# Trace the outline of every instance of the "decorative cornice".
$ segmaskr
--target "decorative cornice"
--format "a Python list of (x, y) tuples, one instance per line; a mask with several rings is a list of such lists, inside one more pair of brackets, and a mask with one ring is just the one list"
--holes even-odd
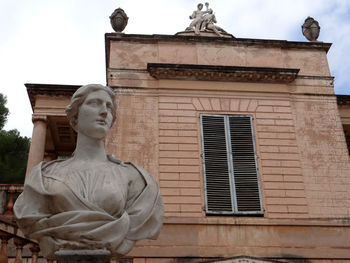
[(76, 90), (83, 85), (69, 85), (49, 84), (39, 84), (27, 83), (25, 84), (32, 108), (33, 109), (34, 109), (35, 103), (35, 96), (39, 95), (54, 96), (67, 96), (71, 97)]
[(147, 65), (147, 69), (151, 76), (157, 79), (170, 79), (193, 80), (216, 81), (241, 82), (255, 82), (278, 83), (289, 83), (295, 80), (300, 69), (280, 68), (256, 67), (246, 67), (224, 66), (203, 65), (181, 64), (150, 63), (147, 64)]
[(350, 105), (350, 95), (336, 95), (337, 100), (337, 104), (340, 105)]

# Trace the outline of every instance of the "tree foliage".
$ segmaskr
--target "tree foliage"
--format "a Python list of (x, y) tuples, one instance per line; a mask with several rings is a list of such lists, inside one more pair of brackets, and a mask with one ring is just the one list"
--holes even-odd
[(8, 108), (5, 106), (7, 102), (7, 97), (0, 93), (0, 130), (4, 127), (5, 123), (6, 123), (9, 112)]
[(30, 143), (30, 139), (26, 137), (21, 137), (18, 131), (16, 129), (8, 131), (1, 130), (0, 133), (0, 183), (23, 183), (25, 175), (29, 149)]
[(29, 138), (20, 136), (20, 133), (15, 129), (7, 131), (3, 130), (2, 129), (6, 122), (9, 112), (5, 105), (7, 101), (5, 96), (0, 93), (0, 184), (19, 183), (23, 183), (24, 181), (29, 150), (30, 142)]

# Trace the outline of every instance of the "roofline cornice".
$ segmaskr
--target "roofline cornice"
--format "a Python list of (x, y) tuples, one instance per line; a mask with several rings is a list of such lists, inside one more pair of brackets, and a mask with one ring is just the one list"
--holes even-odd
[(205, 36), (190, 36), (170, 35), (152, 34), (154, 35), (135, 34), (113, 33), (105, 33), (105, 39), (106, 43), (110, 41), (127, 41), (150, 42), (160, 42), (158, 41), (167, 42), (201, 42), (220, 43), (224, 43), (234, 45), (249, 45), (274, 47), (290, 49), (314, 49), (323, 50), (327, 53), (333, 43), (322, 42), (318, 41), (313, 42), (293, 41), (282, 40), (262, 39), (238, 38), (211, 37)]
[(336, 95), (337, 100), (337, 104), (340, 105), (350, 105), (350, 95)]
[(30, 83), (26, 83), (24, 84), (27, 90), (27, 93), (29, 97), (32, 109), (34, 110), (35, 102), (35, 98), (37, 95), (54, 96), (72, 96), (75, 91), (80, 87), (83, 85), (75, 85), (53, 84), (40, 84)]

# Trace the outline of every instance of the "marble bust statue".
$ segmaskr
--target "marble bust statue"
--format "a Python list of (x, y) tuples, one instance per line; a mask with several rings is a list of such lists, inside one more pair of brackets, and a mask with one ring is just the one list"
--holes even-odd
[(15, 204), (14, 210), (17, 222), (21, 230), (31, 238), (38, 240), (43, 255), (50, 259), (54, 257), (54, 252), (63, 249), (108, 249), (114, 255), (126, 254), (130, 251), (137, 240), (149, 238), (156, 238), (162, 225), (163, 211), (163, 204), (158, 185), (153, 177), (141, 167), (129, 162), (123, 162), (114, 156), (106, 155), (103, 141), (116, 117), (116, 105), (114, 93), (109, 87), (93, 84), (83, 86), (76, 91), (66, 109), (67, 116), (73, 129), (78, 133), (77, 144), (73, 157), (66, 160), (57, 160), (46, 163), (42, 162), (33, 168), (30, 174), (26, 179), (23, 193), (18, 198)]

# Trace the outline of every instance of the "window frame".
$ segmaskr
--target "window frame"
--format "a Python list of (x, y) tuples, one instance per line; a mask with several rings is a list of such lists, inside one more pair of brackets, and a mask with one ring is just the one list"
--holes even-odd
[[(201, 113), (200, 116), (201, 142), (201, 153), (203, 170), (205, 203), (205, 209), (206, 215), (229, 215), (260, 216), (264, 215), (264, 211), (262, 197), (262, 191), (261, 186), (257, 151), (255, 138), (254, 123), (254, 117), (249, 114), (219, 114)], [(225, 138), (227, 157), (228, 168), (230, 187), (231, 201), (232, 207), (232, 211), (214, 211), (208, 209), (208, 204), (207, 177), (206, 170), (204, 141), (203, 120), (204, 116), (217, 117), (222, 117), (224, 121)], [(260, 211), (238, 211), (238, 207), (237, 200), (235, 180), (233, 154), (231, 141), (230, 126), (230, 117), (248, 117), (250, 121), (251, 138), (252, 140), (254, 155), (255, 167), (258, 192), (260, 207)]]

